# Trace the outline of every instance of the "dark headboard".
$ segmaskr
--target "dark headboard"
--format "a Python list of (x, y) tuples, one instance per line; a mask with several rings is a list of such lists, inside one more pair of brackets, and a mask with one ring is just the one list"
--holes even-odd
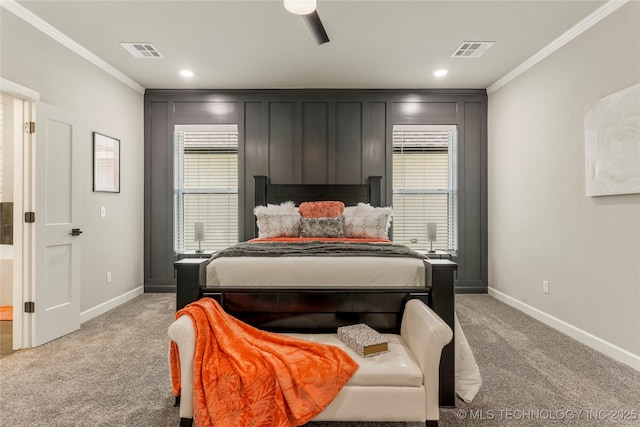
[(265, 206), (269, 204), (278, 204), (288, 201), (292, 201), (297, 205), (303, 202), (332, 200), (341, 201), (347, 206), (356, 206), (359, 202), (368, 203), (377, 207), (381, 206), (381, 176), (369, 176), (366, 184), (270, 184), (267, 176), (254, 176), (255, 192), (254, 206)]
[(255, 190), (255, 206), (270, 204), (279, 204), (286, 201), (292, 201), (297, 205), (306, 201), (317, 201), (336, 200), (344, 202), (345, 206), (354, 206), (360, 202), (369, 203), (373, 206), (381, 206), (381, 176), (369, 176), (367, 184), (270, 184), (267, 176), (254, 176)]

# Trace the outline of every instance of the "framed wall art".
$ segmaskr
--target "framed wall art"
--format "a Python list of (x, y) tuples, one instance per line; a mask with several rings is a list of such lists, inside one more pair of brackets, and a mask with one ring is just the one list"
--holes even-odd
[(120, 140), (101, 134), (93, 131), (93, 192), (111, 192), (120, 193)]
[(586, 106), (584, 123), (585, 129), (585, 188), (587, 196), (598, 196), (640, 193), (640, 83), (600, 99)]

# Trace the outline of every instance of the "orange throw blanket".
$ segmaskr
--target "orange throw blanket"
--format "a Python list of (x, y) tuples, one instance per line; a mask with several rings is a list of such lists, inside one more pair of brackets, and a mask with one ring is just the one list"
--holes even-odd
[[(358, 364), (339, 348), (262, 331), (241, 322), (225, 312), (215, 300), (204, 298), (185, 307), (176, 314), (176, 319), (183, 315), (190, 316), (195, 326), (196, 340), (194, 359), (194, 422), (199, 427), (273, 427), (298, 426), (308, 422), (328, 405), (358, 368)], [(180, 389), (180, 375), (177, 345), (171, 341), (170, 363), (173, 393), (178, 396)]]

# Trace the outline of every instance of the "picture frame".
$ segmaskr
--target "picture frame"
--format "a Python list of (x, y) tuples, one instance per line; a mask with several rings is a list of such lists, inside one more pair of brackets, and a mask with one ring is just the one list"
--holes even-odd
[(634, 194), (640, 193), (640, 83), (602, 98), (586, 106), (584, 123), (585, 141), (585, 190), (586, 196), (600, 196)]
[(93, 192), (105, 192), (120, 193), (120, 140), (97, 132), (93, 132)]

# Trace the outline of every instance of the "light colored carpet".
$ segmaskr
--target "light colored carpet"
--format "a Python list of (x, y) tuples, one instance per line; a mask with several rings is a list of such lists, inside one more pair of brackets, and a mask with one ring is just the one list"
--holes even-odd
[[(38, 348), (19, 351), (0, 360), (0, 426), (15, 427), (101, 426), (174, 427), (178, 426), (178, 410), (173, 405), (168, 376), (166, 328), (174, 318), (175, 294), (145, 294), (82, 325), (81, 330)], [(640, 373), (592, 350), (486, 295), (462, 295), (457, 297), (457, 313), (483, 375), (483, 387), (470, 405), (458, 400), (456, 409), (441, 409), (441, 426), (559, 426), (640, 425), (640, 421), (615, 421), (610, 418), (620, 410), (629, 416), (640, 411)], [(310, 423), (307, 427), (418, 427), (420, 423), (324, 423)], [(591, 410), (591, 420), (585, 412), (575, 420), (545, 420), (540, 418), (572, 413), (577, 416), (577, 410)]]

